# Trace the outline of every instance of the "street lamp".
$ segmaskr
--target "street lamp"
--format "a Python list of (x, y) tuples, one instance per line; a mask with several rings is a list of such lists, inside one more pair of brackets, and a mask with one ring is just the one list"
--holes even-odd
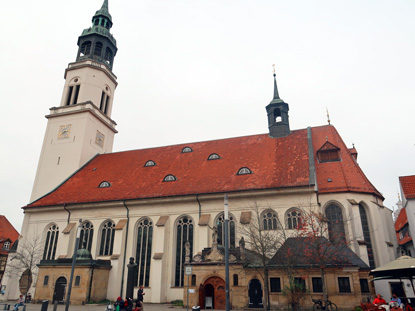
[(225, 270), (225, 278), (226, 298), (226, 311), (230, 311), (230, 305), (229, 284), (229, 231), (228, 233), (229, 221), (228, 200), (228, 196), (226, 193), (224, 196), (224, 216), (225, 220), (224, 227), (225, 235), (224, 233), (225, 239)]
[(78, 249), (79, 242), (81, 229), (82, 227), (82, 219), (79, 219), (79, 224), (77, 228), (77, 232), (75, 244), (73, 257), (72, 258), (72, 264), (70, 277), (70, 281), (68, 287), (67, 298), (66, 300), (65, 311), (68, 311), (70, 302), (71, 291), (72, 287), (74, 271), (75, 266), (76, 262), (76, 258)]

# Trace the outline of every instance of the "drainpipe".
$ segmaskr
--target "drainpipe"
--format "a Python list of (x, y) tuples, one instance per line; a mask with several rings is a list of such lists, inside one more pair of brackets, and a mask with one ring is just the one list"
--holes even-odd
[(124, 251), (123, 264), (122, 275), (120, 293), (120, 297), (122, 297), (123, 288), (124, 280), (125, 269), (126, 257), (127, 243), (128, 239), (129, 223), (129, 210), (126, 204), (124, 199), (123, 204), (127, 210), (127, 216), (126, 233)]
[(69, 225), (71, 215), (70, 211), (66, 208), (66, 203), (64, 203), (63, 207), (68, 213), (67, 225), (68, 223)]
[(201, 204), (199, 200), (198, 195), (196, 195), (196, 199), (198, 203), (199, 207), (199, 219), (201, 216)]

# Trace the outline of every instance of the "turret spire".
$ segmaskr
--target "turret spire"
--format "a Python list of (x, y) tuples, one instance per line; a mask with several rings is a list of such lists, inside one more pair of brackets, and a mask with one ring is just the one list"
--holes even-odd
[(288, 104), (283, 101), (279, 96), (276, 78), (275, 68), (275, 64), (273, 65), (274, 89), (274, 93), (273, 98), (269, 105), (266, 106), (267, 113), (268, 117), (268, 121), (269, 135), (273, 138), (284, 137), (290, 134), (290, 131), (288, 117), (288, 111), (289, 109)]

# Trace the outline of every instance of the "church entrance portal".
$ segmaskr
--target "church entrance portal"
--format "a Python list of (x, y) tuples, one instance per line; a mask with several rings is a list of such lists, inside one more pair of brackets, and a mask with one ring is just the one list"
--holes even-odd
[(262, 285), (258, 279), (252, 279), (249, 284), (248, 290), (249, 300), (249, 307), (252, 308), (263, 308), (263, 300), (262, 302), (263, 296)]
[(201, 307), (201, 309), (207, 309), (207, 308), (219, 310), (224, 310), (226, 307), (225, 283), (223, 279), (219, 277), (211, 277), (204, 282), (204, 284), (200, 286), (199, 291), (199, 304)]
[(64, 301), (66, 287), (67, 281), (65, 277), (59, 277), (56, 282), (55, 285), (55, 290), (53, 296), (53, 301), (58, 301), (59, 303), (63, 303)]

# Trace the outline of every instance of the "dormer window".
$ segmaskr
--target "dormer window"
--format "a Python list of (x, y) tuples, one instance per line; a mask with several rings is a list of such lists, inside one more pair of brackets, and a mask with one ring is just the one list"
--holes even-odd
[(238, 175), (252, 174), (252, 171), (250, 169), (246, 167), (241, 167), (243, 168), (240, 168), (237, 174)]
[(182, 150), (182, 153), (188, 153), (193, 152), (192, 148), (191, 148), (187, 146), (188, 147), (184, 147)]
[(165, 177), (163, 181), (166, 182), (176, 181), (178, 179), (173, 175), (170, 174), (166, 176)]
[(9, 250), (10, 248), (10, 243), (11, 242), (8, 241), (4, 242), (3, 249), (5, 250)]
[(145, 163), (145, 167), (147, 167), (156, 166), (156, 163), (154, 161), (150, 160)]
[(327, 141), (317, 152), (317, 157), (320, 163), (331, 162), (341, 161), (340, 152), (340, 150), (341, 149)]
[(111, 186), (111, 184), (109, 182), (105, 181), (104, 181), (100, 183), (99, 188), (106, 188)]
[(218, 154), (214, 153), (213, 153), (209, 155), (208, 160), (213, 160), (220, 159), (220, 156)]

